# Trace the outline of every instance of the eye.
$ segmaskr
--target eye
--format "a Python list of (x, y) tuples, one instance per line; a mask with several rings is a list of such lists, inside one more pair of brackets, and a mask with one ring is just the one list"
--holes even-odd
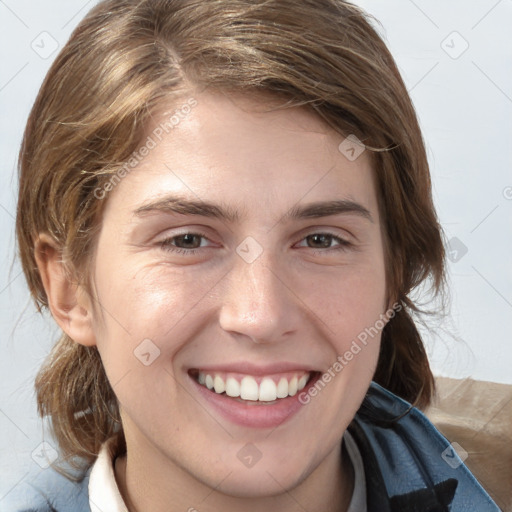
[(194, 233), (190, 232), (173, 236), (165, 239), (159, 242), (159, 245), (164, 249), (171, 252), (176, 252), (182, 254), (193, 254), (200, 248), (209, 246), (209, 241), (205, 235), (201, 233)]
[[(315, 233), (309, 235), (304, 238), (299, 245), (301, 247), (307, 247), (315, 249), (332, 250), (344, 250), (352, 244), (344, 239), (338, 236), (331, 233)], [(334, 246), (332, 245), (334, 242)]]

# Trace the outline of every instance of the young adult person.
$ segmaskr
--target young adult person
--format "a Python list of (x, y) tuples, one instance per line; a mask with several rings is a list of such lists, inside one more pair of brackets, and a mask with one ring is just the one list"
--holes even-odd
[(444, 254), (441, 230), (434, 209), (425, 150), (414, 109), (392, 57), (365, 14), (352, 4), (336, 0), (207, 1), (113, 0), (100, 2), (80, 23), (50, 69), (29, 118), (20, 155), (20, 182), (17, 231), (24, 272), (38, 306), (48, 307), (63, 333), (35, 381), (40, 414), (50, 417), (62, 460), (79, 471), (67, 476), (51, 468), (12, 493), (12, 510), (104, 511), (350, 511), (493, 511), (498, 509), (463, 464), (447, 464), (446, 455), (457, 461), (457, 455), (418, 409), (430, 403), (434, 382), (413, 314), (418, 311), (410, 292), (428, 282), (434, 294), (441, 292), (444, 279)]

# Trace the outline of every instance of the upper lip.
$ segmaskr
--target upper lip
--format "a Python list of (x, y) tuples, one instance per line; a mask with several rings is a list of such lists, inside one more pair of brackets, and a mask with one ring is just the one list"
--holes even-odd
[(296, 371), (300, 371), (313, 372), (317, 371), (311, 365), (299, 363), (287, 362), (276, 362), (260, 365), (245, 361), (241, 361), (238, 362), (218, 364), (199, 365), (189, 368), (189, 371), (213, 372), (238, 373), (249, 375), (259, 376)]

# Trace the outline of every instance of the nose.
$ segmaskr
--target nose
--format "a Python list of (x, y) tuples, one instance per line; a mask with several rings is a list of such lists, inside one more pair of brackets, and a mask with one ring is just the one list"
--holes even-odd
[(283, 271), (269, 258), (262, 255), (255, 261), (248, 263), (240, 258), (236, 261), (232, 270), (228, 275), (222, 298), (222, 304), (220, 314), (220, 326), (227, 332), (248, 337), (255, 343), (272, 343), (284, 340), (296, 330), (299, 324), (300, 316), (297, 298), (288, 284)]

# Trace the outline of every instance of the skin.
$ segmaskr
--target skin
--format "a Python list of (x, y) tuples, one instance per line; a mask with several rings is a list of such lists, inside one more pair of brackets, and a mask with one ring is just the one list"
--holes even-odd
[[(93, 291), (87, 292), (67, 279), (57, 246), (42, 234), (35, 249), (53, 315), (61, 327), (78, 343), (97, 346), (110, 381), (119, 400), (127, 444), (127, 456), (116, 459), (115, 475), (129, 510), (182, 511), (194, 507), (199, 511), (346, 510), (353, 488), (352, 467), (339, 442), (364, 397), (377, 364), (380, 336), (368, 343), (321, 392), (288, 421), (274, 429), (242, 427), (219, 415), (200, 399), (186, 370), (230, 362), (248, 361), (262, 365), (283, 361), (326, 371), (366, 327), (372, 326), (387, 309), (383, 240), (372, 167), (366, 151), (352, 162), (337, 149), (344, 137), (327, 127), (316, 115), (302, 108), (263, 112), (264, 98), (204, 92), (194, 95), (198, 105), (108, 195), (92, 265)], [(201, 215), (184, 215), (156, 209), (137, 215), (136, 210), (172, 195), (214, 203), (239, 214), (239, 219), (223, 220)], [(293, 207), (340, 199), (357, 203), (369, 212), (371, 219), (354, 212), (299, 219), (284, 218)], [(235, 248), (249, 235), (261, 246), (262, 253), (250, 264), (238, 255)], [(144, 339), (150, 339), (161, 353), (149, 366), (143, 365), (133, 352)], [(255, 445), (262, 455), (258, 463), (247, 469), (236, 455), (247, 442)], [(200, 232), (207, 237), (184, 241), (178, 235)], [(155, 115), (155, 127), (164, 119)]]

